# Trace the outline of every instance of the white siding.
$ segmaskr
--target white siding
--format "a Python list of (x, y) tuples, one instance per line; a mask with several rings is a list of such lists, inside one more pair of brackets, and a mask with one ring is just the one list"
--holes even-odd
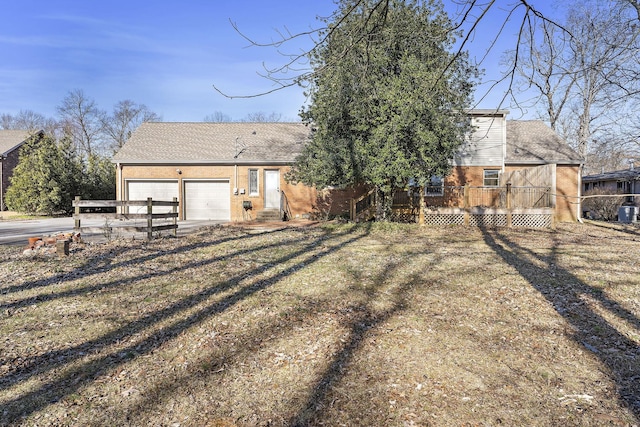
[(475, 128), (475, 132), (468, 138), (467, 142), (462, 145), (454, 158), (453, 164), (456, 166), (495, 166), (502, 167), (504, 164), (506, 149), (506, 123), (504, 117), (476, 117), (472, 119), (472, 124)]

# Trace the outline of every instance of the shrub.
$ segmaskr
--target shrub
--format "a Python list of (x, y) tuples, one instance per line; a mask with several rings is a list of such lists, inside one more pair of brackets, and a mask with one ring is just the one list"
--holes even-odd
[(624, 197), (612, 194), (612, 190), (600, 187), (597, 187), (589, 191), (585, 192), (584, 196), (593, 196), (583, 199), (583, 211), (589, 211), (591, 215), (594, 219), (599, 219), (607, 221), (612, 221), (617, 220), (618, 210), (624, 201)]

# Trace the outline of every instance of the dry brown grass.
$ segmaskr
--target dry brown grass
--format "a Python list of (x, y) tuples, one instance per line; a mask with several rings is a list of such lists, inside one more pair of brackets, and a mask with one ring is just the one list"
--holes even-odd
[(631, 227), (604, 228), (593, 225), (562, 225), (556, 230), (484, 230), (460, 227), (444, 228), (375, 224), (357, 226), (329, 224), (321, 227), (272, 230), (213, 228), (185, 238), (73, 246), (70, 258), (23, 258), (11, 247), (0, 248), (0, 425), (157, 425), (178, 426), (384, 425), (397, 426), (510, 425), (564, 426), (639, 425), (640, 413), (640, 229)]

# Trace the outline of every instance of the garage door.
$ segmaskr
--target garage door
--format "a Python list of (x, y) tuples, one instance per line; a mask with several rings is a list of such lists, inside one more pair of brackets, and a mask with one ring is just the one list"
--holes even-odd
[[(167, 181), (139, 180), (129, 180), (127, 183), (127, 192), (128, 200), (145, 200), (150, 196), (153, 200), (164, 201), (172, 201), (174, 197), (179, 198), (178, 185), (178, 181), (171, 180)], [(172, 207), (154, 207), (153, 213), (162, 213), (171, 212)], [(129, 210), (130, 213), (146, 213), (146, 207), (137, 208), (132, 206)]]
[(230, 184), (228, 180), (217, 180), (215, 181), (184, 181), (185, 219), (190, 220), (213, 220), (230, 221)]

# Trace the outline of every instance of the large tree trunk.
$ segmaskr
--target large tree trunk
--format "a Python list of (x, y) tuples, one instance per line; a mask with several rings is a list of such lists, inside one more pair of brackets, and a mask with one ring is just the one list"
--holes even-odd
[(418, 199), (419, 211), (418, 222), (421, 226), (425, 224), (425, 214), (426, 206), (424, 194), (424, 186), (420, 186), (419, 189), (419, 195)]
[(393, 202), (393, 186), (389, 186), (390, 190), (387, 191), (383, 188), (379, 186), (375, 186), (376, 194), (376, 210), (375, 221), (388, 221), (390, 218), (392, 202)]
[(383, 189), (382, 191), (381, 187), (376, 185), (375, 187), (376, 195), (375, 201), (376, 205), (376, 211), (375, 220), (378, 221), (383, 221), (385, 217), (384, 206), (384, 198), (385, 200)]

